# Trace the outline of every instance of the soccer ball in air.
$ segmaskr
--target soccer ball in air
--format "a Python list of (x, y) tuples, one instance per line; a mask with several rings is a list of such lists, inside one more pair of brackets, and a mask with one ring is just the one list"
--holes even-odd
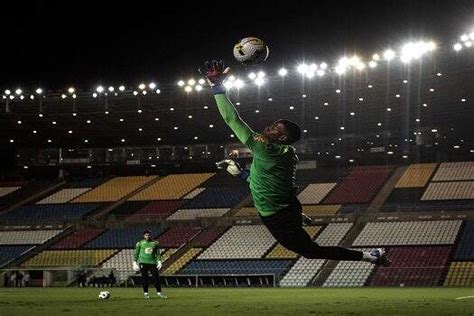
[(103, 291), (99, 292), (98, 298), (101, 299), (109, 299), (110, 297), (110, 292), (108, 291)]
[(269, 52), (268, 46), (260, 39), (255, 37), (248, 37), (241, 39), (234, 47), (233, 52), (235, 59), (245, 65), (250, 65), (257, 64), (264, 61), (268, 58)]

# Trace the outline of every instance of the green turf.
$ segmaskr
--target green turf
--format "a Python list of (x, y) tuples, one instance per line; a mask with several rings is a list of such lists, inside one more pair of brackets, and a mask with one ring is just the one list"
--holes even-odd
[(96, 297), (100, 289), (52, 288), (30, 288), (26, 289), (0, 289), (0, 316), (13, 315), (84, 315), (126, 314), (133, 315), (217, 315), (282, 314), (301, 315), (307, 314), (396, 315), (437, 315), (441, 314), (462, 315), (474, 315), (474, 298), (455, 300), (455, 298), (474, 295), (474, 288), (377, 288), (331, 289), (314, 288), (296, 289), (279, 288), (269, 289), (166, 289), (169, 299), (163, 300), (153, 296), (148, 300), (143, 299), (141, 289), (111, 288), (111, 299), (101, 301)]

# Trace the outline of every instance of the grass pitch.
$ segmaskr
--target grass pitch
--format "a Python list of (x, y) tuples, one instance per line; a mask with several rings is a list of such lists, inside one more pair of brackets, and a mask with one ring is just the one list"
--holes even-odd
[(365, 288), (343, 289), (310, 288), (296, 289), (281, 288), (255, 289), (164, 289), (169, 298), (165, 300), (157, 298), (153, 291), (151, 298), (146, 301), (143, 297), (142, 290), (138, 288), (120, 288), (102, 289), (111, 291), (111, 298), (107, 300), (99, 300), (97, 296), (101, 289), (55, 288), (22, 288), (18, 289), (0, 289), (0, 316), (17, 315), (83, 315), (189, 315), (305, 315), (309, 314), (334, 315), (474, 315), (474, 297), (455, 299), (461, 297), (474, 296), (474, 288)]

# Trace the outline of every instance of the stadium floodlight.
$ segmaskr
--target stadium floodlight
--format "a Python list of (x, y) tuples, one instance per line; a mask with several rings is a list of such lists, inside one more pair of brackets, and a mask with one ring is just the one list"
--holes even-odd
[(17, 95), (21, 95), (22, 94), (22, 90), (19, 88), (18, 87), (15, 91), (15, 92)]
[(189, 79), (188, 82), (189, 87), (190, 86), (194, 86), (196, 83), (194, 79)]
[(372, 59), (375, 61), (379, 61), (380, 59), (380, 55), (376, 53), (372, 55)]
[(30, 99), (33, 100), (34, 100), (34, 95), (30, 95)]
[(190, 86), (186, 86), (184, 89), (184, 90), (186, 93), (190, 93), (192, 91), (192, 87)]
[(460, 40), (464, 42), (469, 40), (469, 36), (466, 34), (464, 34), (460, 36)]
[(186, 83), (182, 80), (179, 80), (177, 83), (178, 86), (183, 87), (185, 84)]
[(195, 90), (199, 92), (202, 91), (203, 87), (200, 85), (196, 85)]
[(359, 56), (356, 55), (352, 56), (349, 60), (349, 65), (355, 67), (356, 67), (361, 64), (361, 61)]
[(377, 66), (377, 62), (373, 60), (371, 60), (368, 64), (370, 68), (375, 68)]
[(364, 70), (366, 66), (365, 65), (363, 62), (359, 62), (356, 66), (356, 69), (360, 71)]
[(133, 91), (133, 95), (136, 96), (138, 95), (138, 92), (137, 91)]
[(228, 78), (228, 80), (233, 82), (234, 80), (235, 82), (235, 78), (236, 79), (234, 75), (230, 75)]
[(297, 70), (300, 74), (304, 75), (308, 72), (309, 68), (304, 62), (303, 64), (301, 64), (297, 66)]
[(146, 95), (147, 93), (146, 89), (145, 91), (144, 89), (142, 92), (143, 95)]
[(456, 51), (460, 51), (462, 48), (462, 44), (458, 43), (456, 43), (453, 45), (453, 49)]
[(224, 82), (224, 86), (226, 89), (230, 89), (234, 87), (232, 86), (234, 86), (232, 81), (226, 81)]
[(311, 63), (313, 64), (309, 65), (309, 71), (314, 72), (318, 69), (318, 67), (315, 63)]
[(206, 81), (204, 81), (206, 80), (202, 78), (198, 80), (198, 82), (200, 85), (204, 85)]
[(258, 76), (253, 72), (252, 72), (248, 74), (248, 78), (252, 80), (253, 80)]
[(316, 74), (320, 77), (324, 76), (325, 75), (325, 71), (322, 69), (318, 69), (316, 72)]
[(119, 91), (123, 92), (124, 90), (125, 92), (125, 87), (126, 86), (123, 85), (119, 86)]
[(437, 48), (437, 44), (433, 41), (429, 41), (427, 44), (428, 51), (432, 51), (436, 49)]
[(307, 78), (312, 79), (314, 77), (315, 73), (311, 71), (308, 71), (306, 74), (306, 76)]
[(402, 46), (400, 58), (402, 62), (407, 63), (414, 59), (418, 59), (430, 51), (434, 50), (436, 46), (434, 42), (428, 42), (420, 41), (418, 42), (409, 42)]
[(138, 86), (138, 87), (140, 90), (144, 90), (146, 87), (147, 86), (143, 83), (140, 83)]
[(467, 41), (463, 44), (467, 47), (471, 47), (472, 46), (472, 42), (471, 41)]
[(343, 65), (339, 65), (335, 67), (335, 72), (340, 75), (344, 74), (346, 72), (347, 68), (347, 67)]
[(242, 88), (244, 85), (244, 84), (243, 80), (239, 79), (236, 79), (234, 83), (234, 86), (238, 89)]
[(256, 81), (254, 81), (257, 86), (262, 86), (265, 82), (264, 78), (259, 77), (254, 80)]
[(383, 58), (387, 61), (388, 61), (392, 60), (395, 56), (395, 52), (393, 50), (389, 49), (388, 49), (386, 50), (385, 50), (383, 54)]
[(97, 85), (96, 92), (101, 93), (104, 91), (104, 87), (100, 85), (98, 87)]
[(161, 92), (161, 90), (160, 89), (156, 89), (155, 93), (156, 92), (158, 94), (162, 93)]
[(16, 98), (12, 95), (9, 96), (10, 100), (12, 100)]
[(23, 100), (24, 98), (23, 94), (22, 96), (21, 94), (20, 99)]
[(108, 89), (109, 92), (112, 92), (116, 89), (112, 86), (109, 86)]
[(320, 64), (319, 68), (323, 70), (326, 70), (328, 66), (327, 63), (324, 62)]
[(97, 97), (97, 93), (94, 92), (92, 95), (94, 99), (95, 98)]
[(76, 94), (72, 94), (72, 98), (75, 99), (77, 98), (77, 95)]
[(282, 77), (286, 76), (288, 72), (287, 69), (283, 68), (281, 68), (278, 73), (281, 77)]
[(262, 71), (259, 71), (257, 75), (258, 78), (264, 78), (266, 74)]
[(73, 87), (69, 87), (68, 89), (68, 93), (73, 94), (75, 92), (75, 88)]
[(7, 88), (4, 92), (6, 96), (7, 94), (7, 96), (11, 94), (11, 91), (8, 89)]
[(62, 99), (66, 99), (68, 97), (64, 94), (62, 94), (61, 97)]
[(43, 93), (43, 90), (41, 88), (37, 88), (35, 92), (39, 95)]
[(150, 82), (152, 83), (148, 83), (150, 84), (148, 85), (151, 90), (154, 90), (156, 88), (156, 84), (154, 82)]

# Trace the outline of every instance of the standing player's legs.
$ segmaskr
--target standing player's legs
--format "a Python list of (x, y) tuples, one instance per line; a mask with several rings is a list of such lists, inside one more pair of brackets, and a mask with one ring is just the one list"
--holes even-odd
[(364, 252), (352, 250), (340, 247), (323, 247), (312, 241), (311, 237), (307, 233), (302, 226), (302, 219), (301, 215), (302, 207), (298, 200), (295, 197), (295, 201), (287, 208), (267, 217), (261, 217), (264, 224), (269, 230), (276, 240), (286, 248), (299, 254), (306, 258), (313, 259), (326, 259), (337, 260), (360, 261), (364, 259)]
[(148, 271), (150, 270), (150, 266), (152, 265), (140, 263), (140, 269), (142, 277), (142, 285), (144, 293), (148, 293)]
[(151, 272), (154, 283), (154, 285), (157, 291), (157, 293), (161, 293), (161, 283), (159, 275), (159, 272), (156, 265), (151, 265), (150, 268), (150, 272)]

